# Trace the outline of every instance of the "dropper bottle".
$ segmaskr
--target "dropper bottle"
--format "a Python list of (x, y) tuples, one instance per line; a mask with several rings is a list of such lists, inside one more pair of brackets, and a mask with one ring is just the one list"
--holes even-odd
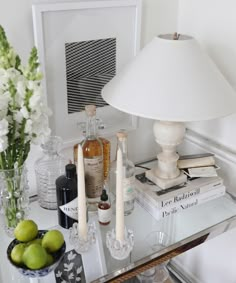
[(102, 194), (100, 198), (100, 201), (98, 205), (98, 220), (101, 225), (108, 225), (110, 223), (112, 214), (110, 202), (107, 193), (105, 189), (104, 191), (103, 189)]

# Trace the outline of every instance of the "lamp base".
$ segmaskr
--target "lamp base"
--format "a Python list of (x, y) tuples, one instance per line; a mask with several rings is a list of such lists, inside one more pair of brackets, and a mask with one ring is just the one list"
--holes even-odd
[(153, 169), (146, 171), (146, 173), (145, 174), (148, 179), (154, 183), (159, 187), (162, 189), (167, 189), (174, 186), (178, 185), (187, 181), (187, 177), (184, 173), (180, 172), (180, 175), (175, 178), (169, 179), (164, 179), (159, 177), (155, 175), (155, 170), (153, 167)]

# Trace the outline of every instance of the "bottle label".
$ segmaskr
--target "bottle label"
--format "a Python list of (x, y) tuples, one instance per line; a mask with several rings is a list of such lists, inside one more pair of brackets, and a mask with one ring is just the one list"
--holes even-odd
[(112, 214), (112, 210), (111, 207), (107, 209), (102, 209), (98, 208), (98, 218), (99, 222), (103, 223), (107, 223), (111, 221)]
[(123, 179), (123, 188), (124, 198), (124, 202), (126, 201), (130, 201), (134, 199), (135, 197), (135, 178), (133, 175), (132, 177), (126, 178)]
[(99, 157), (91, 158), (84, 158), (85, 174), (85, 178), (86, 194), (88, 198), (95, 198), (100, 197), (101, 193), (102, 193), (104, 177), (103, 172), (103, 158), (104, 157), (100, 156)]
[(63, 205), (59, 206), (59, 209), (65, 214), (71, 218), (75, 220), (78, 220), (78, 199), (76, 196), (76, 198), (69, 202)]
[(107, 178), (109, 173), (110, 165), (110, 155), (111, 145), (109, 141), (104, 138), (99, 137), (102, 142), (103, 146), (103, 164), (104, 178)]

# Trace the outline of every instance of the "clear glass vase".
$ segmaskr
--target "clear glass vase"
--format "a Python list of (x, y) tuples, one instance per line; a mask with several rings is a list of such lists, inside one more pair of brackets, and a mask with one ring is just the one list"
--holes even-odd
[(0, 170), (0, 185), (1, 203), (0, 208), (1, 206), (1, 211), (4, 216), (4, 227), (6, 232), (8, 236), (13, 237), (14, 230), (19, 222), (27, 217), (29, 208), (29, 191), (27, 175), (27, 170), (25, 165), (18, 168), (6, 170)]
[(65, 165), (68, 163), (65, 158), (58, 153), (59, 149), (62, 144), (62, 139), (57, 136), (50, 136), (47, 141), (43, 144), (41, 146), (43, 153), (42, 157), (38, 159), (35, 163), (36, 185), (37, 183), (38, 200), (41, 207), (52, 210), (57, 209), (56, 185), (55, 180), (64, 173), (65, 169)]

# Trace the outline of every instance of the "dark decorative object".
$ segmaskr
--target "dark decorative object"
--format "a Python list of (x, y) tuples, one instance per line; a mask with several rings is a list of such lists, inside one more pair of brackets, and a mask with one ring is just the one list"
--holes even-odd
[(64, 256), (57, 268), (56, 268), (54, 272), (55, 274), (56, 283), (75, 283), (77, 282), (86, 283), (83, 265), (82, 259), (81, 255), (76, 252), (75, 250), (70, 250), (72, 251), (66, 252)]

